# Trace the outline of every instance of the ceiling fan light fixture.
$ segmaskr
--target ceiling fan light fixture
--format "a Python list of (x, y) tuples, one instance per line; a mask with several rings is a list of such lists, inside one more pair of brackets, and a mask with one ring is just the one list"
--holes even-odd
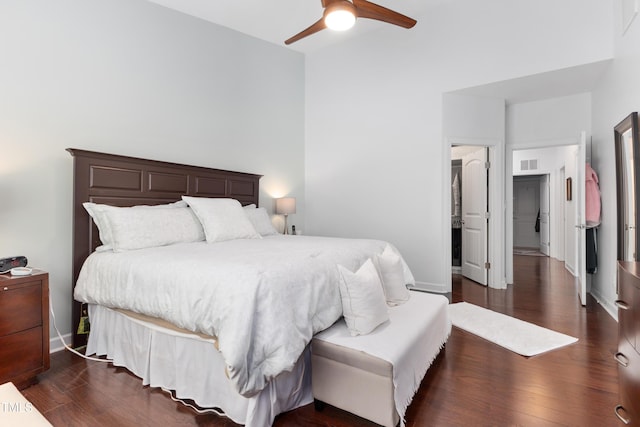
[(342, 1), (337, 1), (327, 6), (324, 12), (324, 24), (330, 29), (337, 31), (344, 31), (350, 29), (355, 24), (356, 16), (356, 11), (354, 5), (350, 2), (346, 0)]
[(406, 28), (411, 28), (416, 24), (416, 20), (384, 7), (376, 4), (368, 0), (321, 0), (322, 6), (324, 10), (322, 17), (310, 26), (286, 40), (284, 45), (288, 45), (318, 32), (327, 28), (339, 31), (343, 31), (350, 28), (354, 25), (357, 18), (369, 19), (379, 21)]

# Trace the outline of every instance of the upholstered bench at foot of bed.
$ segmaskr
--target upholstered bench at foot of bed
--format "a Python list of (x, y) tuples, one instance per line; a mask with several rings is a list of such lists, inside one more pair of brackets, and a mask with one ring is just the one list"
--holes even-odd
[[(429, 366), (446, 342), (451, 330), (447, 307), (448, 301), (444, 296), (411, 291), (411, 298), (407, 303), (389, 309), (390, 320), (366, 336), (350, 337), (343, 319), (312, 339), (312, 388), (317, 410), (322, 409), (324, 402), (384, 426), (394, 427), (398, 424)], [(396, 373), (400, 379), (397, 386), (406, 388), (401, 390), (399, 400), (394, 385), (394, 365), (399, 371), (408, 367), (408, 372)], [(393, 346), (393, 351), (385, 351), (385, 345)]]
[(393, 379), (392, 372), (393, 366), (388, 362), (370, 355), (364, 352), (318, 340), (314, 340), (312, 346), (312, 388), (317, 411), (323, 407), (323, 403), (327, 403), (387, 427), (395, 427), (399, 421), (399, 417), (395, 408)]

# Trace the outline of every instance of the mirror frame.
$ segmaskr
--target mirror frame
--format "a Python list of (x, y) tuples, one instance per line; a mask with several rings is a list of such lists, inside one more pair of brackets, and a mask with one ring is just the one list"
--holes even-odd
[[(625, 204), (624, 183), (625, 178), (623, 175), (624, 168), (623, 163), (623, 157), (622, 138), (623, 134), (631, 130), (633, 153), (633, 165), (635, 186), (636, 192), (640, 187), (640, 146), (638, 126), (638, 112), (633, 112), (614, 127), (615, 152), (616, 164), (617, 209), (617, 247), (618, 251), (617, 260), (625, 260), (624, 245)], [(636, 227), (636, 244), (634, 261), (637, 261), (637, 256), (639, 253), (640, 240), (639, 227)], [(636, 193), (634, 210), (636, 213), (636, 224), (638, 224), (639, 200), (639, 194)]]

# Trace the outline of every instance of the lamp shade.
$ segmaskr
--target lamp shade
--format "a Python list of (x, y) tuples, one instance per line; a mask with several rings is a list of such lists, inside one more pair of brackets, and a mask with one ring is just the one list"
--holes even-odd
[(276, 199), (276, 213), (285, 215), (292, 214), (296, 213), (296, 199), (292, 197), (286, 197), (282, 198)]

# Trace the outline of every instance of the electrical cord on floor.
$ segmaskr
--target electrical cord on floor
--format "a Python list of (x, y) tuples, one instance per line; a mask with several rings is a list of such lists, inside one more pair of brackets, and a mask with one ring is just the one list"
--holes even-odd
[(70, 346), (66, 344), (56, 324), (56, 322), (51, 295), (49, 295), (49, 307), (53, 323), (54, 328), (59, 338), (65, 349), (85, 359), (90, 360), (101, 362), (111, 363), (114, 362), (110, 359), (105, 359), (87, 356), (81, 353), (74, 349)]

